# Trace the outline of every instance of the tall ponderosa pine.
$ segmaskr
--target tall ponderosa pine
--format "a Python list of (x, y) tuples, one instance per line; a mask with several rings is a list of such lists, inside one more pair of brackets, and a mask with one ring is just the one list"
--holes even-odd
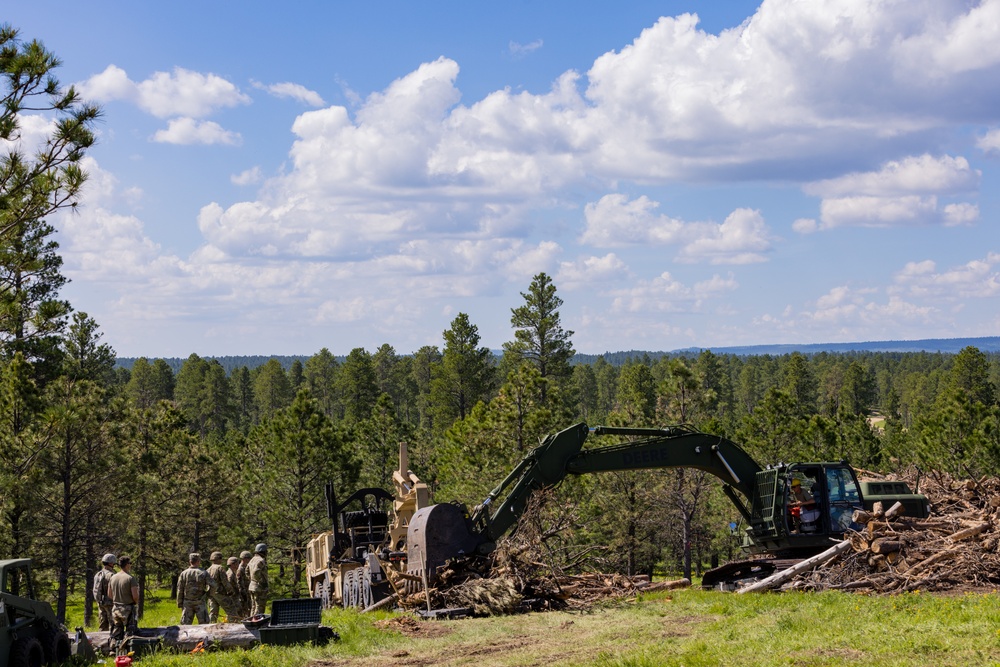
[(331, 418), (340, 417), (340, 407), (337, 398), (336, 379), (339, 368), (339, 364), (331, 352), (326, 348), (322, 348), (319, 352), (312, 356), (305, 362), (303, 370), (305, 385), (309, 390), (311, 395), (316, 399), (324, 413)]
[[(528, 360), (539, 372), (542, 380), (567, 378), (571, 373), (569, 362), (574, 353), (571, 338), (574, 332), (562, 329), (559, 310), (563, 302), (556, 294), (556, 288), (549, 276), (543, 272), (535, 275), (527, 293), (520, 293), (525, 301), (524, 305), (512, 309), (511, 323), (515, 330), (515, 340), (504, 344), (505, 355), (510, 354), (516, 359)], [(543, 402), (548, 383), (541, 385)]]
[(418, 425), (433, 431), (436, 425), (434, 414), (436, 406), (431, 395), (434, 369), (441, 361), (441, 353), (436, 346), (422, 346), (413, 356), (410, 371), (411, 379), (415, 388), (416, 406), (418, 413)]
[(344, 415), (347, 422), (355, 423), (367, 418), (374, 407), (379, 395), (376, 373), (372, 355), (363, 348), (355, 348), (348, 354), (340, 368), (337, 378), (337, 385), (338, 393), (344, 405)]
[(414, 430), (410, 424), (399, 420), (391, 397), (384, 392), (379, 397), (373, 410), (368, 419), (361, 421), (354, 430), (356, 453), (361, 462), (360, 485), (371, 487), (385, 487), (392, 478), (392, 471), (398, 467), (398, 447), (400, 442), (405, 442), (412, 447)]
[(254, 380), (254, 394), (260, 420), (272, 417), (277, 411), (290, 405), (294, 397), (290, 381), (280, 362), (275, 359), (271, 359), (257, 370), (257, 374)]
[[(57, 295), (66, 280), (60, 273), (62, 261), (56, 252), (58, 245), (51, 239), (54, 229), (44, 219), (62, 207), (74, 206), (87, 174), (78, 165), (86, 150), (95, 142), (91, 127), (100, 114), (98, 107), (82, 103), (73, 88), (63, 89), (52, 72), (61, 62), (38, 41), (22, 42), (16, 29), (6, 24), (0, 26), (0, 101), (0, 242), (0, 351), (7, 360), (19, 351), (33, 366), (37, 378), (44, 383), (59, 374), (59, 336), (65, 326), (70, 306)], [(34, 146), (21, 135), (26, 112), (52, 122), (53, 130)]]
[(972, 346), (966, 346), (956, 356), (949, 375), (949, 387), (954, 390), (960, 390), (965, 392), (971, 401), (988, 406), (997, 404), (996, 388), (990, 379), (990, 362), (984, 353)]
[(45, 482), (48, 492), (41, 494), (40, 524), (57, 571), (57, 616), (65, 621), (71, 577), (84, 573), (79, 568), (89, 540), (104, 538), (104, 546), (114, 521), (129, 520), (122, 512), (123, 504), (117, 502), (112, 490), (122, 487), (124, 480), (124, 451), (117, 446), (120, 440), (116, 435), (123, 421), (122, 415), (111, 406), (104, 391), (91, 380), (74, 380), (67, 376), (63, 376), (47, 385), (47, 401), (50, 406), (45, 416), (53, 435), (44, 459)]
[(406, 418), (414, 408), (414, 399), (416, 392), (416, 387), (410, 376), (411, 359), (399, 356), (390, 344), (382, 344), (372, 357), (372, 361), (379, 395), (386, 394), (390, 397), (393, 405), (400, 418)]
[(253, 389), (253, 381), (249, 370), (245, 365), (233, 370), (229, 378), (230, 386), (230, 393), (232, 400), (234, 427), (244, 435), (254, 423), (255, 415), (255, 401)]
[[(0, 347), (7, 358), (18, 352), (34, 365), (39, 378), (43, 382), (53, 379), (59, 370), (61, 334), (65, 328), (71, 308), (68, 302), (58, 298), (59, 291), (67, 281), (61, 274), (62, 258), (57, 254), (58, 244), (49, 237), (55, 232), (53, 227), (39, 220), (30, 220), (7, 226), (7, 234), (0, 238)], [(3, 211), (0, 211), (0, 225), (3, 225)]]
[(478, 401), (488, 400), (493, 390), (495, 375), (492, 352), (486, 347), (479, 347), (480, 338), (477, 325), (472, 324), (465, 313), (460, 313), (451, 323), (451, 327), (443, 332), (444, 350), (440, 364), (433, 367), (433, 378), (431, 384), (431, 398), (437, 409), (438, 425), (445, 427), (457, 419), (464, 419)]

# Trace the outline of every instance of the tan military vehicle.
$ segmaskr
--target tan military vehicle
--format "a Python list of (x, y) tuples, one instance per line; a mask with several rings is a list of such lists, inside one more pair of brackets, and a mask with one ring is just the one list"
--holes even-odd
[(332, 484), (327, 484), (326, 491), (328, 514), (333, 521), (333, 530), (315, 535), (307, 546), (307, 573), (312, 597), (322, 598), (324, 607), (338, 606), (367, 608), (392, 594), (387, 577), (399, 577), (405, 564), (406, 539), (410, 520), (418, 510), (431, 504), (429, 489), (409, 468), (407, 445), (400, 442), (399, 467), (392, 475), (395, 495), (380, 488), (359, 489), (341, 503), (337, 502)]

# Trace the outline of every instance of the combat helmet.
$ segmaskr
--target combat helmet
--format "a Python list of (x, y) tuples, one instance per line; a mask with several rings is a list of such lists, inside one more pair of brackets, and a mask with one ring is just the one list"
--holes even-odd
[(260, 554), (266, 554), (268, 549), (266, 543), (258, 543), (255, 548), (255, 553)]
[(115, 555), (111, 553), (108, 553), (103, 556), (101, 560), (102, 564), (107, 564), (114, 565), (117, 563), (117, 559)]

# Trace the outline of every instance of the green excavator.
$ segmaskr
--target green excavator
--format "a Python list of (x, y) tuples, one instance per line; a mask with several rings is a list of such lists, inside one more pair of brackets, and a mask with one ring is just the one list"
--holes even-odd
[[(558, 486), (567, 476), (627, 470), (688, 468), (706, 471), (723, 481), (722, 489), (742, 518), (741, 545), (750, 558), (709, 570), (702, 579), (703, 586), (730, 590), (747, 581), (761, 578), (830, 547), (832, 539), (842, 539), (846, 530), (861, 528), (852, 522), (855, 510), (871, 510), (877, 501), (887, 508), (900, 501), (907, 517), (926, 518), (931, 510), (927, 498), (900, 481), (860, 480), (846, 461), (779, 464), (763, 467), (733, 441), (684, 426), (658, 428), (589, 427), (581, 422), (549, 436), (525, 456), (506, 478), (471, 511), (457, 503), (431, 504), (427, 488), (407, 467), (406, 448), (401, 446), (400, 469), (392, 474), (396, 489), (391, 511), (378, 511), (371, 500), (356, 504), (363, 509), (342, 509), (360, 497), (375, 498), (372, 488), (360, 491), (330, 514), (335, 522), (333, 531), (315, 537), (308, 548), (313, 594), (333, 604), (368, 607), (390, 594), (387, 578), (398, 572), (405, 573), (408, 589), (434, 585), (440, 568), (457, 557), (491, 554), (499, 539), (515, 527), (534, 491)], [(619, 439), (618, 444), (584, 447), (589, 437), (608, 436)]]
[[(702, 580), (705, 587), (732, 587), (736, 581), (766, 576), (776, 569), (824, 550), (849, 529), (861, 528), (851, 522), (856, 509), (872, 509), (877, 501), (887, 508), (899, 501), (908, 517), (926, 518), (931, 510), (927, 498), (898, 481), (860, 481), (846, 461), (779, 464), (763, 468), (733, 441), (684, 426), (661, 428), (593, 427), (580, 423), (544, 438), (470, 514), (458, 504), (434, 504), (418, 510), (409, 521), (406, 544), (408, 573), (434, 583), (437, 569), (456, 556), (491, 553), (499, 539), (513, 527), (523, 513), (532, 492), (557, 485), (569, 475), (645, 469), (690, 468), (706, 471), (723, 481), (723, 490), (742, 518), (742, 547), (749, 555), (774, 557), (735, 562), (709, 571)], [(586, 449), (585, 444), (589, 436), (610, 436), (628, 439), (616, 444)], [(793, 485), (803, 489), (805, 502), (794, 500)]]

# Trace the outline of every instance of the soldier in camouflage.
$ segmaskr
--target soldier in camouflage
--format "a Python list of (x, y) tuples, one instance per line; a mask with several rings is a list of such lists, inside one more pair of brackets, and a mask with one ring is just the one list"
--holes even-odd
[(249, 575), (249, 584), (248, 588), (251, 602), (250, 616), (264, 615), (269, 592), (269, 587), (266, 558), (267, 552), (267, 544), (261, 543), (255, 546), (255, 554), (247, 567)]
[(93, 583), (93, 597), (98, 606), (99, 618), (99, 629), (103, 631), (111, 629), (113, 604), (108, 595), (108, 584), (115, 573), (114, 569), (117, 559), (114, 554), (108, 553), (102, 557), (102, 569), (96, 573)]
[(227, 565), (226, 577), (229, 582), (230, 587), (233, 592), (233, 602), (236, 606), (237, 614), (236, 619), (242, 619), (246, 617), (241, 597), (237, 573), (240, 560), (238, 557), (233, 556), (228, 558)]
[(242, 551), (240, 557), (240, 564), (237, 569), (238, 590), (239, 590), (242, 607), (243, 617), (249, 617), (251, 606), (249, 592), (249, 573), (248, 566), (253, 555), (248, 551)]
[(199, 553), (190, 553), (189, 558), (189, 567), (180, 574), (177, 586), (177, 606), (182, 609), (180, 625), (190, 625), (195, 618), (201, 625), (208, 622), (206, 599), (208, 594), (216, 589), (216, 584), (204, 569), (200, 567), (201, 559)]
[(236, 602), (237, 591), (232, 587), (228, 577), (228, 568), (222, 564), (222, 553), (217, 551), (211, 554), (210, 560), (212, 564), (208, 569), (207, 573), (216, 584), (216, 588), (209, 596), (208, 605), (209, 623), (218, 623), (220, 607), (225, 613), (228, 620), (235, 621), (241, 618), (239, 606)]
[(131, 562), (129, 556), (122, 556), (119, 560), (121, 570), (111, 578), (108, 587), (108, 594), (113, 603), (112, 618), (111, 641), (120, 643), (124, 641), (126, 634), (131, 635), (136, 634), (137, 620), (137, 607), (139, 599), (139, 590), (138, 581), (130, 574)]

